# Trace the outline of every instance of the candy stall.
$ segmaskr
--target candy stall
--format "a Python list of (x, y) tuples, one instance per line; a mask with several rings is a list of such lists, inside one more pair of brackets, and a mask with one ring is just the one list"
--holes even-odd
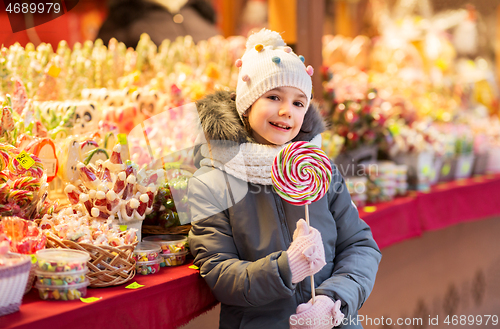
[[(189, 229), (188, 183), (196, 171), (194, 149), (205, 141), (195, 102), (215, 90), (235, 90), (246, 38), (217, 36), (197, 43), (189, 35), (155, 45), (147, 34), (143, 34), (135, 50), (114, 39), (105, 45), (100, 39), (71, 45), (62, 40), (56, 47), (45, 43), (0, 47), (0, 296), (0, 328), (103, 328), (178, 328), (219, 304), (192, 262), (187, 236)], [(388, 28), (379, 37), (326, 35), (322, 39), (322, 66), (315, 69), (322, 96), (314, 96), (329, 127), (322, 135), (321, 149), (309, 151), (327, 179), (331, 171), (330, 160), (338, 168), (361, 218), (369, 224), (379, 248), (386, 248), (436, 230), (500, 215), (497, 193), (500, 188), (500, 116), (496, 81), (492, 77), (493, 65), (484, 58), (458, 59), (453, 46), (442, 34), (431, 34), (416, 17), (398, 22), (420, 33), (401, 35)], [(286, 186), (281, 163), (272, 169), (275, 188), (283, 199), (300, 206), (293, 188)], [(434, 54), (425, 46), (429, 39), (439, 46)]]

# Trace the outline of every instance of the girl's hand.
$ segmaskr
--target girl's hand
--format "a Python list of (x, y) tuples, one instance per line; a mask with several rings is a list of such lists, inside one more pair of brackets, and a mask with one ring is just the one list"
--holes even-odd
[(307, 303), (298, 305), (296, 312), (298, 312), (291, 316), (289, 321), (290, 325), (290, 329), (330, 329), (333, 327), (339, 326), (342, 322), (344, 315), (340, 310), (341, 302), (339, 299), (334, 303), (332, 299), (326, 296), (320, 295), (316, 297), (314, 305), (311, 300)]
[(304, 220), (300, 219), (297, 223), (297, 227), (294, 233), (292, 243), (287, 251), (289, 264), (292, 274), (292, 283), (298, 283), (308, 276), (313, 275), (320, 271), (326, 263), (325, 258), (324, 248), (320, 232), (314, 228), (308, 226)]

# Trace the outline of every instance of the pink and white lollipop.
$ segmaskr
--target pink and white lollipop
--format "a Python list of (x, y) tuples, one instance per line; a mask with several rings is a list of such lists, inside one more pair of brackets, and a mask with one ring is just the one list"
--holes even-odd
[(324, 196), (327, 191), (331, 181), (332, 171), (330, 161), (323, 150), (310, 143), (304, 141), (291, 143), (279, 152), (273, 163), (272, 170), (272, 178), (274, 187), (278, 194), (286, 201), (295, 205), (307, 205), (320, 199)]
[[(324, 152), (313, 144), (301, 141), (289, 144), (279, 152), (273, 163), (272, 170), (272, 174), (273, 186), (282, 199), (290, 203), (298, 206), (305, 205), (306, 222), (309, 226), (309, 218), (308, 205), (322, 198), (326, 193), (329, 187), (332, 176), (332, 169), (330, 161)], [(315, 302), (314, 276), (311, 277), (312, 304)]]

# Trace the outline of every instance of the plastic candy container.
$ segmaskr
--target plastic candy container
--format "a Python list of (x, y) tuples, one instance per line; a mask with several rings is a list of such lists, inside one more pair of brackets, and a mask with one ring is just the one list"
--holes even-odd
[(396, 165), (396, 191), (398, 195), (405, 195), (408, 189), (407, 177), (407, 173), (408, 167), (405, 165)]
[(67, 272), (46, 272), (36, 271), (36, 275), (39, 277), (37, 282), (41, 285), (48, 286), (63, 286), (69, 285), (67, 286), (83, 283), (86, 279), (85, 274), (89, 271), (86, 269), (81, 271), (73, 272), (65, 273)]
[(158, 273), (160, 269), (160, 263), (164, 261), (161, 257), (157, 257), (159, 258), (150, 261), (140, 262), (136, 262), (136, 267), (137, 273), (144, 275), (153, 274)]
[(345, 177), (346, 185), (351, 196), (352, 201), (354, 202), (357, 207), (363, 207), (366, 205), (367, 197), (367, 177)]
[(39, 291), (39, 295), (41, 299), (46, 300), (65, 300), (63, 301), (72, 300), (77, 300), (81, 297), (85, 297), (87, 293), (87, 286), (90, 284), (88, 280), (84, 280), (86, 281), (80, 283), (68, 285), (45, 285), (38, 281), (35, 286)]
[(81, 251), (73, 250), (47, 249), (45, 250), (41, 250), (36, 253), (38, 260), (38, 271), (43, 272), (74, 272), (87, 270), (86, 262), (91, 258), (88, 253)]
[(175, 254), (187, 251), (187, 245), (188, 241), (186, 236), (180, 235), (153, 235), (155, 236), (150, 236), (143, 239), (143, 241), (153, 242), (161, 246), (162, 254), (170, 254), (175, 253)]
[(165, 266), (176, 266), (184, 264), (188, 251), (182, 251), (184, 252), (166, 254), (162, 254), (165, 264)]
[(133, 257), (136, 261), (137, 262), (146, 262), (150, 261), (155, 260), (158, 258), (161, 251), (161, 247), (158, 244), (150, 242), (139, 242), (135, 248), (133, 253)]

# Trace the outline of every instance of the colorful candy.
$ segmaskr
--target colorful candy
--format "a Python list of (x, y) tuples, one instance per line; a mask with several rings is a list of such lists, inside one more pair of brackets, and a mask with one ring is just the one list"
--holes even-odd
[(24, 168), (18, 160), (14, 156), (11, 160), (8, 165), (9, 170), (11, 179), (16, 179), (20, 177), (30, 176), (36, 178), (41, 178), (44, 173), (43, 168), (43, 164), (40, 159), (36, 156), (32, 154), (28, 155), (34, 160), (34, 164), (28, 169)]
[(149, 170), (145, 168), (138, 170), (136, 165), (128, 160), (123, 164), (121, 153), (127, 151), (124, 145), (117, 144), (114, 148), (110, 159), (104, 161), (100, 159), (93, 164), (86, 164), (79, 162), (76, 166), (78, 171), (81, 184), (71, 183), (66, 186), (65, 191), (71, 203), (76, 206), (80, 206), (90, 217), (101, 220), (116, 219), (120, 222), (140, 221), (153, 211), (152, 204), (159, 185), (163, 182), (164, 170)]
[(56, 214), (49, 215), (45, 215), (40, 223), (40, 228), (44, 229), (46, 234), (51, 234), (56, 236), (60, 239), (97, 245), (108, 245), (117, 246), (134, 244), (137, 240), (137, 229), (132, 228), (122, 231), (118, 225), (114, 225), (110, 220), (104, 221), (91, 218), (87, 215), (70, 207), (63, 209)]
[(160, 257), (153, 260), (144, 262), (137, 262), (136, 265), (136, 269), (137, 273), (144, 275), (154, 274), (159, 272), (160, 267), (160, 263), (164, 260)]
[(60, 273), (56, 272), (47, 272), (37, 271), (35, 272), (38, 278), (38, 282), (42, 285), (49, 286), (63, 286), (70, 285), (68, 286), (79, 284), (85, 282), (86, 278), (85, 274), (89, 271), (86, 269), (81, 271), (75, 272), (66, 273), (64, 272)]
[(16, 179), (12, 184), (12, 188), (16, 189), (29, 191), (33, 192), (37, 191), (40, 187), (40, 180), (36, 178), (27, 176), (28, 177), (24, 177)]
[(273, 163), (272, 172), (272, 178), (274, 187), (277, 192), (285, 201), (298, 206), (312, 203), (322, 198), (327, 191), (331, 181), (332, 169), (330, 161), (324, 152), (313, 144), (306, 142), (295, 142), (288, 145), (282, 150), (278, 154)]
[(157, 259), (160, 253), (161, 249), (158, 245), (154, 243), (144, 242), (139, 242), (135, 248), (134, 252), (133, 253), (133, 258), (138, 262), (144, 262), (151, 261)]
[(87, 280), (81, 283), (70, 285), (45, 285), (39, 282), (37, 282), (35, 286), (39, 291), (39, 295), (41, 299), (46, 300), (65, 300), (63, 301), (72, 300), (77, 300), (81, 298), (86, 296), (87, 292), (87, 286), (89, 285), (89, 281)]
[(8, 167), (11, 158), (10, 153), (15, 149), (13, 146), (6, 144), (0, 144), (0, 170), (3, 170)]
[(162, 254), (166, 255), (170, 254), (174, 254), (184, 252), (187, 250), (187, 237), (182, 235), (155, 235), (153, 236), (146, 237), (142, 240), (145, 241), (152, 242), (160, 246), (162, 251)]
[(39, 271), (44, 272), (82, 272), (87, 270), (86, 264), (90, 257), (89, 253), (74, 250), (45, 249), (47, 250), (41, 250), (37, 252), (38, 266)]
[(13, 252), (23, 254), (33, 254), (42, 249), (45, 248), (46, 238), (45, 234), (38, 228), (34, 222), (13, 216), (11, 217), (3, 217), (0, 223), (0, 237), (3, 233), (10, 241), (10, 251)]
[(188, 252), (186, 251), (183, 252), (170, 254), (162, 254), (162, 256), (164, 260), (165, 266), (176, 266), (184, 264)]

